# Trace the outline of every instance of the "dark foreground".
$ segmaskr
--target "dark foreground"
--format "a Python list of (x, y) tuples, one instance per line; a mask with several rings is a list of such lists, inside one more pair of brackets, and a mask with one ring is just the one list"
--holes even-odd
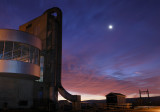
[[(160, 107), (153, 107), (151, 108), (145, 108), (141, 109), (143, 108), (135, 109), (126, 109), (112, 110), (99, 109), (95, 108), (91, 109), (85, 109), (78, 111), (64, 111), (60, 110), (56, 112), (160, 112)], [(51, 112), (51, 111), (37, 110), (33, 110), (21, 109), (19, 110), (1, 110), (0, 112)]]

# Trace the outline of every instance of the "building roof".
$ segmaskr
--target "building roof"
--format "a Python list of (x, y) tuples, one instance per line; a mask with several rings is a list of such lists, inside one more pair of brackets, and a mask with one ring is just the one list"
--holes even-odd
[(115, 96), (119, 95), (122, 96), (126, 96), (120, 93), (114, 93), (112, 92), (106, 95), (107, 96)]

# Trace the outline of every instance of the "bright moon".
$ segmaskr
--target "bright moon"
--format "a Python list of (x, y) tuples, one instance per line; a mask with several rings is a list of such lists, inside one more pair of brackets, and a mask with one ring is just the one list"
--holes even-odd
[(113, 26), (111, 25), (108, 26), (109, 29), (113, 29)]

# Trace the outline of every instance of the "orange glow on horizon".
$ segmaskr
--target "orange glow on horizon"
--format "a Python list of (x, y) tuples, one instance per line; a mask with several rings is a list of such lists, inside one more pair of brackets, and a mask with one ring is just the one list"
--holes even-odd
[[(71, 93), (73, 95), (81, 95), (81, 101), (92, 100), (105, 100), (106, 99), (105, 95), (103, 96), (104, 95), (100, 95), (86, 94), (82, 93), (74, 92), (69, 91), (69, 93)], [(132, 93), (134, 94), (126, 95), (126, 98), (135, 98), (139, 97), (139, 94), (137, 93)], [(58, 100), (67, 100), (64, 98), (59, 94), (58, 95)], [(160, 96), (160, 94), (150, 94), (150, 97)], [(142, 97), (146, 97), (145, 93)]]

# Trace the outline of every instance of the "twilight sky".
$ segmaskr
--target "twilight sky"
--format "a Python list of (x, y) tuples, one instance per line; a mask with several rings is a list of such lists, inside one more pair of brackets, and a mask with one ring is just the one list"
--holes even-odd
[[(127, 97), (134, 97), (138, 96), (138, 89), (145, 90), (148, 88), (152, 96), (160, 95), (160, 20), (160, 0), (0, 0), (0, 28), (14, 29), (18, 29), (19, 25), (23, 24), (30, 20), (31, 20), (40, 15), (49, 8), (58, 7), (63, 11), (63, 59), (62, 82), (65, 88), (72, 93), (82, 95), (82, 100), (91, 99), (104, 99), (104, 96), (110, 92), (118, 92), (127, 95)], [(108, 29), (109, 24), (113, 25), (113, 29)]]

